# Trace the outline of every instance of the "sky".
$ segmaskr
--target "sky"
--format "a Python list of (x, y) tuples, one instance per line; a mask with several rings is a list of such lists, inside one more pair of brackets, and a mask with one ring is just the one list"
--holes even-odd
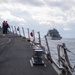
[(39, 30), (42, 36), (46, 34), (47, 34), (48, 30), (51, 29), (55, 28), (59, 31), (60, 35), (64, 38), (75, 38), (75, 0), (0, 0), (0, 26), (4, 20), (8, 21), (8, 22), (10, 26), (23, 27), (25, 28), (25, 31), (28, 27), (30, 30), (30, 31), (34, 29), (35, 31), (36, 34)]

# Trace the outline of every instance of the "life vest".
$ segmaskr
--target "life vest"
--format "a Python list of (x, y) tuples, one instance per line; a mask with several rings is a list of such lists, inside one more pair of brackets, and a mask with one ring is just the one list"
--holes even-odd
[(8, 26), (8, 23), (7, 22), (3, 22), (2, 25), (4, 26)]

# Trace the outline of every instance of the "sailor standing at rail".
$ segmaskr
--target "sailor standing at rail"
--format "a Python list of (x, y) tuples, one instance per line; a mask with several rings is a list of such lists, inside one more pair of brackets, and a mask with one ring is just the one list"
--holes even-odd
[(7, 22), (8, 21), (3, 21), (2, 25), (3, 27), (2, 26), (3, 30), (3, 34), (7, 34), (7, 29), (8, 31), (9, 26)]

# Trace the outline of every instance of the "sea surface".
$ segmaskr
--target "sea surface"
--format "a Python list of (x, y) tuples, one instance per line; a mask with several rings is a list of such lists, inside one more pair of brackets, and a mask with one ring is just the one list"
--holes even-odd
[[(66, 38), (59, 40), (50, 40), (50, 38), (47, 38), (48, 40), (49, 47), (52, 58), (55, 62), (58, 66), (59, 65), (58, 62), (58, 55), (57, 46), (58, 44), (62, 45), (62, 43), (66, 43), (65, 44), (67, 48), (70, 52), (67, 51), (70, 63), (72, 67), (73, 68), (75, 64), (75, 38)], [(46, 51), (47, 49), (46, 43), (44, 37), (41, 42), (43, 43), (41, 44), (45, 47)], [(72, 74), (75, 75), (75, 72)]]

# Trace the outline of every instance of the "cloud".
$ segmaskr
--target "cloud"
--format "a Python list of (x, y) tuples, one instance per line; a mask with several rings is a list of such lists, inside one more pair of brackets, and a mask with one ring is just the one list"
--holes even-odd
[(68, 10), (69, 9), (73, 6), (75, 5), (75, 1), (73, 0), (44, 0), (48, 6), (53, 7), (58, 7), (64, 10)]
[(67, 27), (63, 29), (66, 31), (70, 31), (71, 29), (72, 28), (67, 28)]
[[(0, 4), (0, 9), (2, 9), (2, 11), (6, 11), (7, 9), (9, 11), (16, 14), (17, 16), (22, 16), (23, 17), (23, 14), (24, 14), (24, 16), (27, 14), (24, 14), (24, 13), (27, 13), (28, 14), (28, 17), (26, 16), (26, 18), (29, 18), (30, 17), (30, 19), (32, 19), (38, 22), (40, 25), (43, 25), (43, 24), (45, 25), (45, 24), (48, 24), (48, 25), (61, 25), (61, 24), (64, 25), (64, 24), (67, 24), (67, 23), (74, 22), (75, 19), (74, 15), (75, 16), (74, 13), (75, 13), (75, 10), (73, 6), (71, 9), (68, 9), (68, 10), (63, 11), (60, 7), (49, 7), (45, 5), (43, 7), (39, 7), (37, 6), (37, 7), (36, 6), (32, 6), (32, 5), (25, 5), (18, 2), (18, 3), (13, 3), (13, 4), (12, 3), (2, 3), (2, 4)], [(56, 1), (56, 0), (50, 0), (51, 1), (47, 0), (47, 1), (49, 1), (49, 2), (62, 2), (63, 0), (58, 0)], [(28, 0), (29, 3), (30, 1)], [(32, 1), (33, 3), (36, 4)], [(21, 1), (21, 0), (18, 1)], [(24, 13), (21, 13), (24, 12)], [(25, 17), (24, 17), (25, 20)], [(42, 0), (41, 1), (42, 2)], [(18, 13), (20, 13), (18, 14)], [(21, 14), (19, 15), (19, 14)], [(45, 0), (44, 0), (45, 1)], [(39, 1), (40, 2), (40, 1)], [(63, 3), (62, 3), (63, 4)], [(3, 8), (2, 8), (3, 7)], [(10, 19), (10, 18), (9, 19)], [(22, 18), (21, 19), (22, 19)]]
[(19, 24), (23, 26), (26, 24), (26, 28), (27, 26), (32, 28), (33, 28), (33, 29), (38, 26), (41, 31), (40, 27), (41, 28), (46, 27), (46, 29), (50, 27), (55, 27), (60, 29), (61, 27), (62, 31), (64, 29), (66, 31), (72, 31), (72, 24), (75, 25), (75, 1), (73, 0), (65, 0), (67, 1), (63, 0), (0, 0), (1, 4), (0, 2), (0, 19), (4, 20), (5, 19), (14, 23), (14, 21), (16, 25), (17, 23), (15, 22), (21, 22), (17, 24)]
[(0, 0), (0, 3), (4, 2), (8, 2), (8, 0)]
[(6, 12), (0, 12), (1, 19), (6, 20), (19, 22), (25, 22), (23, 23), (27, 22), (22, 18), (12, 15), (9, 11), (4, 11)]
[[(64, 23), (64, 21), (63, 21), (63, 16), (61, 16), (61, 15), (64, 15), (64, 12), (59, 9), (59, 8), (56, 8), (56, 7), (51, 8), (47, 6), (44, 6), (44, 7), (34, 7), (34, 6), (30, 6), (30, 5), (24, 5), (19, 3), (11, 4), (11, 3), (10, 4), (7, 4), (7, 3), (2, 3), (0, 6), (1, 7), (3, 6), (4, 9), (3, 11), (5, 10), (13, 11), (16, 15), (20, 15), (18, 13), (20, 12), (21, 13), (24, 12), (23, 15), (25, 12), (29, 14), (29, 16), (32, 19), (36, 21), (41, 25), (44, 24), (52, 25), (57, 23), (60, 23), (63, 22)], [(20, 14), (23, 17), (22, 14)], [(18, 12), (19, 9), (19, 12)], [(15, 11), (14, 11), (15, 10)], [(17, 13), (18, 12), (18, 13)], [(17, 13), (17, 14), (16, 13)], [(59, 14), (60, 14), (60, 15)], [(25, 16), (25, 15), (24, 16)]]
[(26, 4), (37, 6), (42, 6), (43, 4), (43, 0), (16, 0), (21, 3)]
[(45, 6), (43, 7), (39, 8), (41, 7), (35, 7), (31, 8), (32, 10), (33, 11), (29, 10), (29, 12), (31, 15), (32, 19), (36, 20), (36, 22), (37, 20), (39, 24), (44, 25), (42, 24), (48, 25), (46, 24), (51, 25), (62, 24), (60, 23), (65, 24), (66, 22), (65, 16), (67, 16), (65, 14), (61, 9), (54, 7), (51, 8), (47, 6)]
[(7, 10), (11, 11), (11, 10), (15, 12), (16, 10), (19, 11), (19, 10), (23, 11), (27, 10), (27, 7), (24, 5), (20, 3), (12, 3), (14, 4), (10, 3), (1, 3), (0, 5), (0, 9), (4, 11), (5, 10)]
[(0, 0), (0, 3), (19, 3), (27, 5), (27, 4), (30, 5), (37, 6), (41, 6), (45, 3), (44, 2), (43, 0)]

